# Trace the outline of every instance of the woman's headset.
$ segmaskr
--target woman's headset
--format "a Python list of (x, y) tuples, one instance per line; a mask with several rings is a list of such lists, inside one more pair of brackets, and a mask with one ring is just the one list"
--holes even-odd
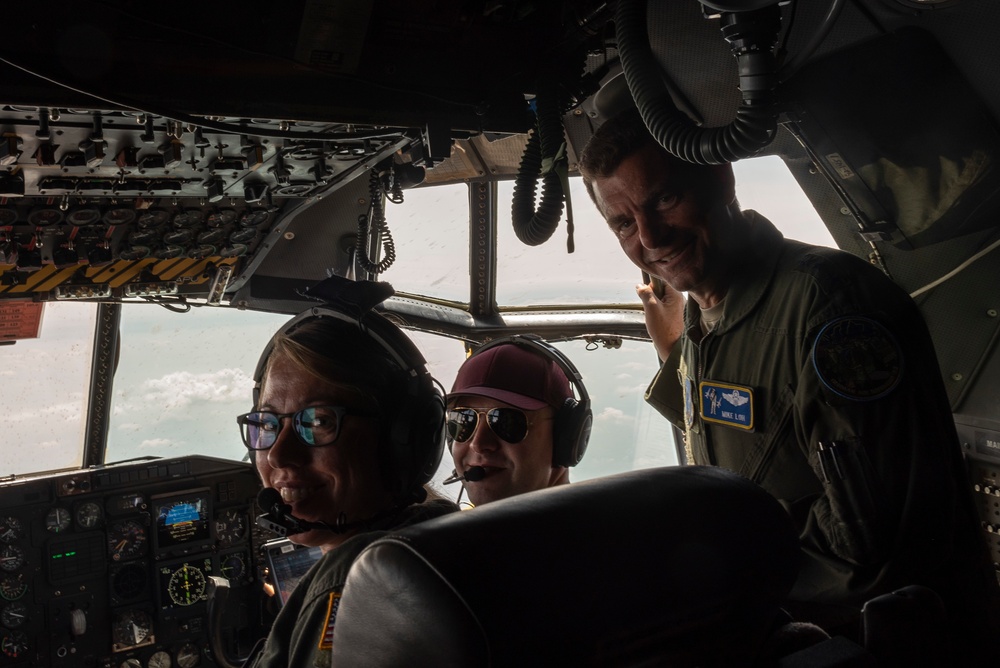
[[(444, 450), (444, 425), (445, 405), (443, 393), (426, 368), (426, 362), (414, 343), (396, 326), (384, 317), (371, 310), (365, 310), (354, 316), (333, 303), (313, 307), (297, 315), (279, 329), (264, 349), (255, 369), (253, 397), (254, 405), (258, 404), (260, 389), (266, 364), (274, 346), (274, 338), (281, 334), (289, 335), (305, 323), (318, 318), (332, 318), (365, 334), (402, 370), (407, 380), (398, 406), (386, 407), (391, 418), (388, 442), (379, 448), (381, 468), (387, 487), (396, 498), (403, 498), (412, 494), (430, 480), (437, 470)], [(351, 305), (349, 310), (358, 311), (358, 305)]]
[(553, 362), (560, 368), (578, 395), (578, 400), (568, 396), (563, 405), (556, 408), (553, 427), (553, 467), (572, 467), (579, 463), (585, 454), (591, 432), (593, 421), (590, 399), (579, 372), (573, 363), (557, 349), (537, 336), (528, 334), (518, 334), (493, 340), (481, 346), (470, 355), (469, 359), (491, 348), (508, 344), (518, 345), (533, 351)]

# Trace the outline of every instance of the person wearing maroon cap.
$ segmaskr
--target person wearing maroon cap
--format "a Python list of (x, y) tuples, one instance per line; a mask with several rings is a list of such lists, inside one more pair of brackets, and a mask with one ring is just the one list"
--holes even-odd
[[(447, 436), (455, 467), (452, 481), (461, 480), (473, 504), (477, 505), (540, 489), (569, 483), (569, 468), (579, 462), (585, 451), (592, 421), (589, 398), (579, 373), (568, 359), (557, 350), (536, 337), (518, 335), (489, 343), (474, 353), (461, 367), (447, 399)], [(580, 398), (574, 396), (574, 385)]]

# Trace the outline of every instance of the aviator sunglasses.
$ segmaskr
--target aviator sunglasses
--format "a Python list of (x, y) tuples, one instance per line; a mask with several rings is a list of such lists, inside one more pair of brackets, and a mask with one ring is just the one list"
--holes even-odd
[(508, 407), (499, 407), (488, 409), (481, 409), (457, 407), (447, 411), (447, 433), (449, 440), (462, 443), (470, 439), (476, 430), (480, 415), (486, 415), (486, 422), (495, 435), (505, 442), (513, 444), (519, 443), (526, 437), (529, 427), (533, 424), (522, 410)]
[(315, 406), (305, 408), (296, 412), (282, 414), (266, 411), (255, 411), (237, 416), (237, 421), (241, 428), (241, 433), (246, 447), (251, 450), (266, 450), (274, 444), (281, 429), (281, 419), (291, 417), (293, 430), (298, 440), (306, 446), (318, 447), (332, 444), (336, 441), (345, 415), (366, 416), (372, 415), (341, 406)]

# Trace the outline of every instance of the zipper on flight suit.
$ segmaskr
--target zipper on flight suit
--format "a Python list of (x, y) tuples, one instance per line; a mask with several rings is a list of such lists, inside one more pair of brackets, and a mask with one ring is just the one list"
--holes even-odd
[[(701, 338), (699, 342), (694, 344), (697, 355), (697, 372), (692, 390), (696, 393), (695, 404), (694, 409), (699, 426), (705, 455), (710, 465), (717, 465), (713, 450), (711, 446), (709, 430), (706, 424), (702, 418), (701, 403), (701, 395), (700, 384), (703, 379), (705, 366), (704, 362), (705, 344), (708, 339), (714, 334), (710, 331)], [(700, 324), (696, 326), (700, 328)]]

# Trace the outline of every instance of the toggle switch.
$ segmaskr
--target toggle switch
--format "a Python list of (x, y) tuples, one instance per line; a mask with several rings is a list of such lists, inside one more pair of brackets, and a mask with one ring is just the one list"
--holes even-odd
[(7, 166), (15, 164), (18, 160), (21, 154), (20, 146), (23, 140), (16, 135), (10, 134), (6, 134), (0, 140), (0, 165)]

